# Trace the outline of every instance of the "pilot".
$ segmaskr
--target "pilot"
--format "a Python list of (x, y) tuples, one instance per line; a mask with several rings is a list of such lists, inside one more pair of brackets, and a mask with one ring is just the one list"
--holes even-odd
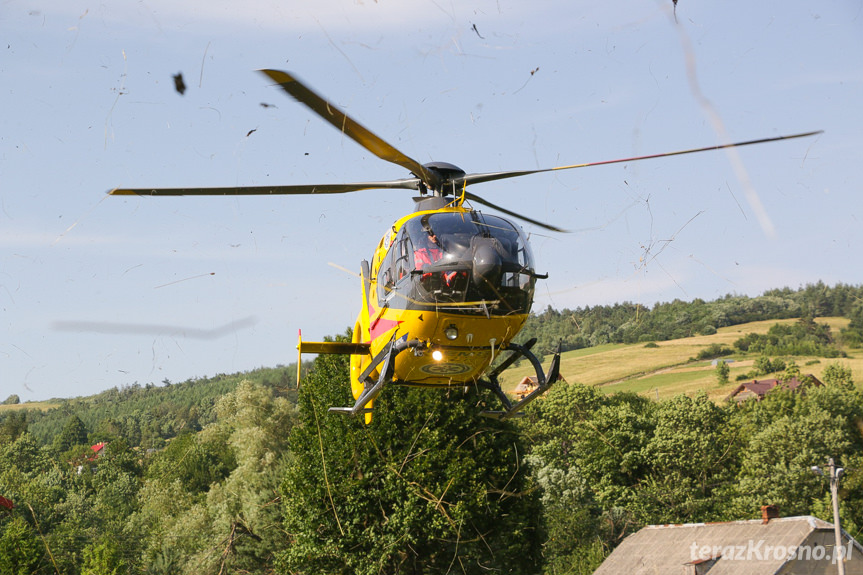
[[(429, 230), (423, 241), (423, 244), (415, 249), (414, 254), (415, 269), (420, 270), (425, 266), (440, 260), (443, 254), (437, 239), (433, 232)], [(424, 273), (423, 277), (427, 276)]]
[[(414, 250), (414, 254), (415, 270), (421, 270), (426, 265), (434, 263), (438, 261), (443, 257), (444, 253), (433, 231), (429, 229), (426, 236), (424, 236), (423, 245)], [(459, 274), (453, 271), (451, 272), (442, 272), (441, 276), (448, 288), (452, 286), (453, 282)], [(425, 280), (433, 275), (430, 271), (422, 274), (422, 280)]]

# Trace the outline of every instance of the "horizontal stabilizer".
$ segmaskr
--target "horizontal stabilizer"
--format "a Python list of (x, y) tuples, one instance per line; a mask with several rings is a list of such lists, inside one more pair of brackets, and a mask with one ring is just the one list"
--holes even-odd
[(368, 354), (370, 349), (370, 344), (366, 343), (336, 342), (310, 342), (299, 340), (297, 347), (300, 353), (329, 354), (342, 354), (359, 355)]
[(299, 389), (302, 367), (302, 357), (302, 353), (328, 354), (339, 354), (358, 355), (369, 354), (370, 350), (370, 344), (366, 343), (336, 342), (307, 342), (302, 340), (302, 333), (299, 329), (297, 348), (298, 352), (297, 373), (297, 389)]

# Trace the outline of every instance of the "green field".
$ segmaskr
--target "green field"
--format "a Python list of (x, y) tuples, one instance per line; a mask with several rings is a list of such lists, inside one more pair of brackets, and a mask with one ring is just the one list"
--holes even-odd
[[(703, 389), (714, 400), (724, 399), (739, 383), (735, 381), (736, 376), (750, 370), (755, 356), (740, 353), (726, 357), (730, 362), (729, 384), (722, 386), (717, 385), (714, 366), (708, 361), (698, 361), (694, 359), (701, 350), (713, 344), (723, 344), (731, 348), (733, 342), (749, 333), (766, 333), (771, 326), (777, 323), (795, 323), (797, 319), (753, 322), (719, 329), (715, 335), (656, 342), (657, 347), (647, 347), (644, 343), (632, 344), (610, 344), (562, 353), (561, 359), (561, 373), (565, 380), (598, 387), (605, 392), (629, 391), (655, 398), (667, 398), (681, 393), (691, 394)], [(837, 361), (851, 368), (857, 382), (863, 379), (863, 353), (859, 350), (847, 350), (849, 358), (834, 359), (793, 357), (803, 373), (820, 377), (826, 365)], [(533, 375), (532, 369), (526, 361), (519, 366), (506, 371), (501, 379), (504, 390), (512, 390), (523, 377)], [(845, 317), (816, 318), (817, 323), (827, 323), (835, 334), (850, 322)], [(548, 366), (551, 357), (548, 353), (544, 367)]]

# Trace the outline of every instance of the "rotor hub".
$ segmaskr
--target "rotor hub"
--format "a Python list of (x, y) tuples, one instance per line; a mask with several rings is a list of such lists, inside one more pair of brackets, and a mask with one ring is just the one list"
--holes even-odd
[(460, 190), (456, 190), (456, 182), (460, 180), (462, 181), (466, 174), (464, 170), (450, 163), (444, 162), (430, 162), (422, 166), (424, 174), (413, 174), (421, 179), (426, 191), (420, 190), (423, 196), (426, 192), (431, 192), (436, 196), (443, 196), (448, 194), (457, 195)]

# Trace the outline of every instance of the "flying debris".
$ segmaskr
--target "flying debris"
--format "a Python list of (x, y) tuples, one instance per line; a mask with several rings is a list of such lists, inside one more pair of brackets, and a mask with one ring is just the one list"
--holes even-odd
[(180, 95), (184, 95), (186, 88), (182, 73), (181, 72), (172, 76), (174, 81), (175, 89)]

